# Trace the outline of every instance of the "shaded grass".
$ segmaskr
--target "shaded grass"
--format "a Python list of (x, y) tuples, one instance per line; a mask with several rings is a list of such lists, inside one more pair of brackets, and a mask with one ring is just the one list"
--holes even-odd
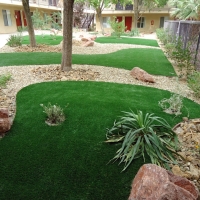
[[(60, 44), (60, 43), (63, 39), (63, 37), (61, 36), (55, 36), (55, 39), (54, 39), (49, 35), (37, 35), (35, 36), (36, 42), (37, 44), (41, 44), (52, 45), (56, 45)], [(22, 44), (30, 44), (29, 38), (28, 34), (27, 36), (23, 36), (22, 39)]]
[[(140, 167), (143, 163), (142, 159), (136, 160), (125, 172), (119, 173), (123, 169), (123, 165), (118, 166), (117, 163), (105, 165), (115, 154), (120, 145), (112, 145), (104, 143), (105, 138), (106, 128), (111, 127), (117, 116), (121, 115), (121, 111), (138, 110), (145, 112), (152, 112), (161, 117), (164, 117), (172, 126), (181, 121), (182, 116), (176, 117), (167, 114), (161, 111), (157, 104), (159, 100), (170, 97), (170, 92), (141, 86), (96, 82), (48, 82), (33, 85), (23, 88), (17, 95), (17, 113), (11, 130), (7, 136), (0, 141), (0, 180), (1, 200), (11, 199), (20, 200), (32, 199), (49, 200), (59, 199), (74, 200), (78, 199), (85, 200), (101, 200), (105, 199), (112, 200), (128, 199), (132, 180)], [(54, 127), (50, 127), (44, 123), (46, 117), (39, 104), (47, 104), (48, 102), (55, 103), (63, 107), (69, 103), (69, 106), (65, 110), (67, 120), (60, 126)], [(187, 99), (182, 100), (190, 113), (190, 118), (195, 118), (199, 115), (198, 111), (199, 105)], [(183, 109), (183, 116), (186, 116), (187, 111)]]
[(135, 38), (131, 38), (123, 37), (119, 38), (112, 36), (108, 36), (110, 37), (98, 37), (95, 41), (95, 42), (102, 43), (111, 43), (120, 44), (118, 43), (123, 44), (129, 44), (144, 45), (148, 46), (159, 47), (159, 46), (156, 40), (150, 39), (145, 39)]
[[(141, 68), (149, 73), (156, 75), (171, 76), (175, 76), (176, 74), (171, 64), (167, 59), (161, 49), (141, 49), (135, 48), (137, 49), (131, 48), (133, 49), (126, 49), (118, 51), (113, 53), (107, 54), (83, 55), (74, 54), (72, 57), (73, 64), (79, 64), (94, 65), (120, 68), (130, 70), (136, 66)], [(4, 53), (0, 54), (0, 66), (26, 65), (40, 65), (57, 64), (61, 64), (61, 53), (53, 53), (36, 52), (32, 53)]]

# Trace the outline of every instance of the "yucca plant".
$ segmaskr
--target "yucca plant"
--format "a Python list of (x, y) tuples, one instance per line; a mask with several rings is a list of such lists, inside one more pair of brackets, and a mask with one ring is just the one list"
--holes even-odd
[(152, 163), (169, 169), (169, 164), (172, 163), (177, 164), (176, 160), (175, 155), (177, 155), (176, 150), (178, 147), (178, 141), (176, 133), (172, 129), (165, 119), (159, 117), (152, 113), (147, 113), (144, 115), (142, 111), (138, 111), (135, 114), (132, 110), (131, 112), (123, 112), (124, 116), (120, 118), (119, 122), (114, 122), (114, 126), (110, 129), (108, 129), (106, 135), (108, 143), (117, 142), (122, 142), (122, 147), (116, 152), (116, 156), (110, 161), (114, 161), (120, 158), (120, 163), (124, 162), (125, 165), (122, 171), (126, 170), (133, 160), (142, 156), (145, 162), (145, 153), (150, 157)]

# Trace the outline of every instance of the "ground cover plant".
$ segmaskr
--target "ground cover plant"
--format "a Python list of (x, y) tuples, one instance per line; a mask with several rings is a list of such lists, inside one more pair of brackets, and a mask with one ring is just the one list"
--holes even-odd
[(9, 74), (1, 74), (0, 77), (0, 88), (2, 88), (6, 87), (7, 82), (11, 79), (11, 74), (7, 73)]
[[(35, 36), (36, 40), (36, 43), (39, 44), (53, 45), (57, 45), (61, 43), (60, 42), (63, 40), (63, 36), (57, 36), (59, 35), (54, 36), (54, 37), (53, 39), (51, 35), (37, 35)], [(28, 34), (27, 36), (23, 36), (22, 39), (22, 44), (30, 44), (29, 38)]]
[(133, 38), (124, 37), (120, 37), (120, 39), (116, 37), (112, 36), (108, 36), (110, 37), (100, 37), (96, 38), (95, 42), (100, 43), (106, 43), (127, 44), (144, 45), (148, 46), (159, 47), (159, 46), (156, 40), (151, 39), (147, 39)]
[[(154, 113), (158, 116), (165, 118), (172, 127), (174, 125), (182, 120), (182, 116), (174, 117), (163, 112), (158, 106), (158, 101), (164, 97), (170, 97), (171, 93), (167, 91), (140, 86), (133, 85), (96, 82), (75, 82), (68, 81), (64, 82), (49, 82), (31, 85), (22, 89), (17, 95), (17, 111), (12, 128), (4, 138), (0, 140), (0, 186), (2, 200), (13, 199), (19, 200), (34, 199), (67, 199), (98, 200), (105, 199), (116, 199), (114, 200), (128, 199), (131, 183), (140, 166), (143, 164), (143, 160), (137, 160), (130, 165), (125, 172), (120, 173), (123, 168), (116, 163), (107, 165), (108, 161), (112, 158), (121, 145), (114, 145), (105, 143), (106, 137), (105, 138), (106, 128), (113, 126), (113, 120), (121, 115), (121, 111), (140, 110), (150, 113)], [(50, 127), (44, 122), (46, 115), (42, 113), (41, 102), (46, 106), (48, 102), (62, 106), (69, 104), (65, 112), (67, 119), (59, 126)], [(189, 110), (191, 119), (198, 117), (200, 106), (192, 101), (184, 98), (183, 102)], [(183, 116), (188, 114), (183, 110)], [(146, 162), (150, 161), (147, 157)]]
[[(144, 49), (133, 48), (129, 49), (125, 49), (113, 53), (107, 54), (81, 55), (75, 54), (72, 57), (72, 64), (93, 65), (112, 67), (120, 68), (130, 70), (134, 67), (139, 67), (151, 74), (157, 75), (170, 76), (176, 76), (173, 66), (171, 64), (160, 49)], [(13, 66), (22, 65), (39, 65), (56, 64), (60, 64), (61, 60), (61, 53), (53, 53), (35, 52), (30, 53), (4, 53), (0, 54), (0, 66), (10, 66), (15, 65)], [(12, 59), (9, 57), (12, 56)]]

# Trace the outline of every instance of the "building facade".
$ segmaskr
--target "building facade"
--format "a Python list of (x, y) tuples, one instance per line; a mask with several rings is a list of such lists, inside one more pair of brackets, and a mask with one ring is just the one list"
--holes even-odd
[[(170, 7), (166, 6), (162, 8), (156, 8), (149, 10), (147, 8), (143, 8), (141, 9), (139, 14), (140, 18), (137, 21), (137, 26), (138, 30), (142, 33), (150, 33), (155, 32), (156, 29), (164, 26), (164, 21), (170, 19)], [(119, 22), (123, 20), (125, 24), (126, 28), (127, 31), (131, 31), (132, 28), (134, 28), (134, 5), (130, 4), (131, 5), (125, 5), (125, 6), (118, 4), (117, 4), (104, 9), (102, 13), (103, 21), (103, 27), (105, 32), (109, 33), (112, 31), (110, 27), (109, 22), (110, 20), (114, 20), (116, 17)], [(96, 17), (96, 27), (97, 31), (101, 31), (100, 22), (97, 16)]]
[[(23, 10), (22, 1), (20, 0), (0, 0), (0, 34), (2, 33), (6, 34), (7, 33), (12, 33), (16, 32), (18, 27), (26, 27), (27, 25), (25, 14)], [(41, 14), (44, 18), (47, 15), (51, 16), (50, 15), (54, 12), (56, 12), (61, 10), (60, 4), (59, 4), (58, 0), (30, 0), (29, 3), (31, 12), (33, 12), (37, 9)]]

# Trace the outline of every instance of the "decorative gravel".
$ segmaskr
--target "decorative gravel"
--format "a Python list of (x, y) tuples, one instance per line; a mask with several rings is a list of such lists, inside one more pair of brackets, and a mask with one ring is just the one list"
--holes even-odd
[[(130, 71), (122, 69), (108, 67), (87, 65), (72, 65), (73, 69), (79, 70), (83, 69), (87, 71), (91, 71), (99, 75), (90, 80), (96, 81), (111, 82), (128, 84), (148, 86), (149, 87), (153, 87), (181, 94), (185, 97), (189, 98), (196, 102), (200, 104), (200, 100), (195, 98), (192, 91), (188, 88), (187, 84), (183, 81), (178, 81), (176, 77), (153, 76), (156, 82), (157, 83), (147, 83), (139, 81), (135, 79), (130, 75)], [(40, 66), (37, 65), (33, 66), (18, 66), (0, 67), (0, 74), (10, 73), (12, 76), (12, 80), (7, 84), (7, 88), (0, 90), (0, 106), (8, 106), (11, 112), (10, 116), (14, 117), (15, 113), (15, 98), (18, 91), (23, 88), (31, 84), (38, 83), (46, 81), (57, 81), (57, 79), (52, 79), (49, 73), (58, 73), (59, 65), (54, 65)], [(134, 45), (119, 44), (121, 45), (111, 44), (95, 44), (95, 46), (90, 48), (86, 47), (82, 47), (78, 46), (74, 47), (73, 53), (90, 54), (94, 54), (114, 52), (121, 49), (130, 48), (139, 48), (152, 48), (150, 47)], [(37, 71), (38, 67), (41, 68), (45, 68), (44, 72), (45, 76), (39, 76), (34, 74), (33, 71)], [(16, 49), (5, 46), (0, 50), (0, 52), (14, 52)], [(77, 78), (72, 76), (66, 80), (84, 80), (81, 77)], [(47, 68), (53, 68), (57, 69), (57, 71), (51, 69), (50, 72), (46, 73)]]

